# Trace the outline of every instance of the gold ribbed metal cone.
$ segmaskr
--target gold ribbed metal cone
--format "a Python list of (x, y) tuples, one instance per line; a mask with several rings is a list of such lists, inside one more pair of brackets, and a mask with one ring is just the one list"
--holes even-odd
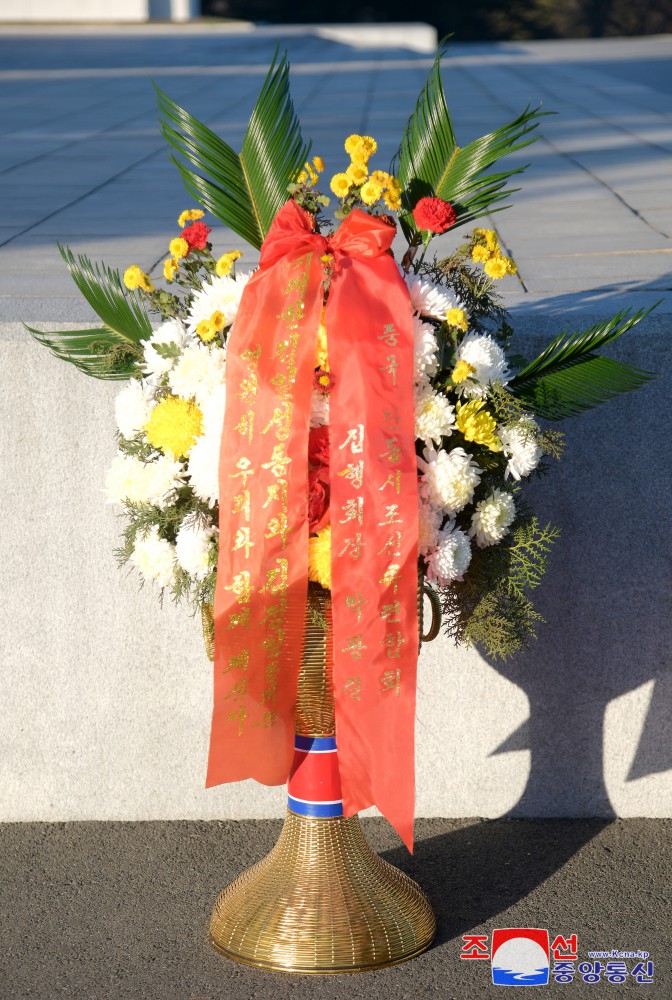
[[(436, 922), (428, 900), (415, 881), (376, 855), (365, 841), (358, 817), (316, 818), (300, 816), (288, 810), (279, 841), (270, 853), (223, 890), (216, 901), (210, 925), (211, 941), (219, 951), (238, 961), (276, 971), (322, 974), (354, 972), (391, 965), (413, 957), (428, 948), (435, 936)], [(306, 638), (298, 688), (296, 731), (301, 735), (332, 735), (334, 731), (330, 594), (311, 583), (306, 621)]]

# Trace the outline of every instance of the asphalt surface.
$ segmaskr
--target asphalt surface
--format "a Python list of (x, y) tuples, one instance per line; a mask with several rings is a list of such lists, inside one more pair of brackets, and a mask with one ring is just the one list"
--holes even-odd
[[(1, 1000), (75, 998), (86, 1000), (205, 1000), (363, 997), (393, 1000), (428, 997), (464, 1000), (503, 992), (490, 981), (490, 962), (459, 959), (464, 934), (491, 934), (494, 928), (533, 927), (547, 928), (551, 937), (577, 935), (578, 966), (592, 950), (643, 950), (654, 963), (653, 984), (639, 984), (631, 975), (625, 984), (570, 982), (535, 987), (535, 994), (574, 997), (672, 997), (670, 950), (671, 820), (418, 820), (416, 854), (408, 855), (384, 820), (368, 819), (363, 823), (371, 846), (418, 881), (430, 897), (438, 919), (438, 934), (432, 949), (413, 960), (388, 969), (347, 976), (301, 976), (264, 972), (230, 961), (211, 948), (207, 936), (209, 913), (219, 890), (272, 847), (280, 829), (278, 821), (139, 823), (8, 824), (0, 827), (0, 994)], [(636, 959), (625, 961), (631, 973)]]

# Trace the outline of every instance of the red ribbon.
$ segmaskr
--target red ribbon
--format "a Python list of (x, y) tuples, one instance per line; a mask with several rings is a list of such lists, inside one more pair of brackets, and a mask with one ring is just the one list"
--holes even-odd
[(265, 784), (285, 783), (291, 767), (297, 680), (301, 661), (307, 584), (308, 435), (317, 333), (323, 301), (324, 255), (331, 255), (333, 271), (326, 307), (329, 365), (335, 381), (330, 394), (330, 447), (334, 661), (336, 728), (345, 816), (376, 804), (412, 850), (414, 801), (414, 725), (418, 631), (417, 618), (417, 478), (414, 436), (412, 313), (407, 289), (389, 252), (395, 229), (381, 219), (353, 210), (329, 241), (312, 231), (313, 217), (290, 200), (277, 214), (261, 250), (260, 266), (246, 287), (227, 349), (227, 399), (220, 463), (220, 547), (215, 604), (215, 687), (207, 786), (253, 777)]

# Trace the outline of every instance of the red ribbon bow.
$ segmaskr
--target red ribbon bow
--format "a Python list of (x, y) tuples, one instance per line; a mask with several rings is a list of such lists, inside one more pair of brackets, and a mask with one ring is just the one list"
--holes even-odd
[(290, 200), (277, 214), (262, 248), (259, 268), (246, 287), (227, 347), (227, 399), (220, 462), (220, 547), (215, 605), (216, 646), (214, 704), (207, 786), (252, 777), (267, 785), (286, 782), (293, 756), (294, 711), (303, 640), (308, 560), (308, 437), (317, 333), (323, 304), (324, 254), (333, 256), (333, 270), (326, 307), (329, 365), (335, 381), (330, 393), (330, 444), (334, 674), (337, 740), (345, 816), (375, 804), (412, 848), (414, 800), (414, 725), (417, 654), (417, 476), (414, 437), (412, 312), (408, 292), (389, 251), (395, 230), (381, 219), (353, 210), (330, 240), (312, 231), (313, 217)]

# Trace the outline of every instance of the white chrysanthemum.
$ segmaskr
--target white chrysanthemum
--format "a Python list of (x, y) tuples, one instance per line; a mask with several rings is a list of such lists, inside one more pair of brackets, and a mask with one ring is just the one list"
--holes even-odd
[(450, 522), (446, 527), (439, 532), (437, 545), (427, 558), (427, 578), (441, 586), (445, 586), (455, 581), (461, 581), (471, 561), (471, 549), (469, 539), (463, 530), (454, 526), (454, 522)]
[(414, 315), (413, 320), (414, 346), (414, 379), (416, 384), (425, 383), (438, 371), (438, 346), (435, 335), (434, 329), (430, 324), (423, 322), (420, 317)]
[(478, 503), (472, 517), (472, 523), (468, 534), (476, 539), (477, 544), (481, 548), (499, 543), (504, 538), (515, 518), (516, 514), (515, 504), (512, 495), (507, 492), (496, 489), (490, 495)]
[(122, 437), (130, 440), (143, 429), (148, 420), (155, 403), (150, 390), (140, 380), (132, 379), (124, 389), (119, 392), (115, 399), (115, 413), (117, 425)]
[(444, 394), (435, 392), (428, 386), (415, 391), (415, 436), (427, 445), (433, 444), (440, 445), (443, 436), (450, 436), (455, 425), (455, 410)]
[(222, 348), (215, 346), (196, 345), (185, 349), (176, 362), (168, 377), (170, 387), (175, 394), (185, 399), (194, 398), (200, 407), (210, 397), (217, 387), (224, 384), (224, 377), (226, 353)]
[(441, 321), (445, 320), (447, 310), (462, 305), (445, 290), (411, 273), (403, 276), (409, 291), (413, 310), (421, 316), (428, 318), (433, 318)]
[(136, 503), (149, 503), (148, 489), (149, 485), (145, 471), (145, 464), (136, 457), (118, 454), (113, 460), (105, 475), (105, 488), (107, 492), (107, 502), (120, 504), (126, 500)]
[(449, 451), (424, 448), (424, 458), (418, 458), (418, 465), (421, 471), (420, 488), (423, 495), (433, 506), (440, 508), (451, 515), (460, 511), (472, 500), (474, 491), (480, 481), (481, 469), (462, 448), (455, 448)]
[(226, 328), (235, 321), (243, 291), (250, 277), (250, 273), (238, 273), (235, 277), (228, 275), (213, 277), (209, 282), (205, 283), (202, 289), (195, 293), (187, 320), (189, 333), (195, 334), (197, 326), (201, 321), (210, 320), (214, 313), (219, 312), (223, 313)]
[(525, 418), (515, 425), (498, 427), (497, 432), (502, 443), (502, 451), (509, 460), (506, 469), (505, 476), (510, 475), (517, 480), (529, 475), (537, 466), (543, 454), (541, 447), (537, 444), (535, 433), (538, 429), (535, 421), (531, 418)]
[(313, 389), (311, 403), (310, 427), (313, 428), (323, 426), (329, 423), (329, 395)]
[(460, 344), (456, 353), (456, 362), (464, 361), (472, 367), (473, 371), (469, 377), (454, 388), (459, 395), (482, 398), (486, 396), (488, 383), (493, 382), (507, 383), (509, 373), (505, 355), (501, 348), (490, 335), (468, 334)]
[(212, 567), (212, 558), (214, 550), (212, 542), (215, 532), (213, 525), (207, 527), (194, 521), (194, 517), (187, 517), (182, 523), (177, 533), (175, 544), (175, 551), (178, 564), (194, 579), (199, 581), (205, 578)]
[(219, 461), (222, 430), (220, 426), (219, 433), (214, 432), (203, 434), (190, 449), (187, 472), (190, 478), (190, 486), (197, 497), (212, 506), (219, 500)]
[(158, 526), (153, 526), (142, 536), (137, 538), (130, 560), (133, 564), (147, 580), (154, 580), (162, 587), (170, 587), (174, 580), (176, 561), (175, 548), (169, 541), (160, 537)]
[(171, 318), (165, 322), (153, 333), (151, 338), (144, 344), (144, 371), (148, 376), (161, 377), (170, 371), (175, 361), (174, 357), (164, 357), (155, 349), (155, 345), (175, 345), (179, 348), (183, 348), (187, 343), (189, 338), (183, 325), (179, 319)]
[(167, 455), (159, 455), (159, 457), (144, 465), (147, 486), (148, 502), (162, 509), (169, 505), (173, 493), (183, 482), (183, 464)]
[(438, 535), (443, 517), (440, 511), (433, 507), (420, 495), (419, 502), (418, 529), (418, 547), (420, 555), (426, 556), (429, 550), (435, 547), (438, 541)]
[(105, 485), (108, 496), (108, 502), (120, 504), (125, 501), (140, 503), (152, 504), (161, 508), (165, 506), (172, 492), (180, 483), (182, 464), (166, 456), (161, 456), (153, 461), (146, 463), (134, 456), (119, 454), (114, 459), (105, 476)]
[(197, 497), (212, 506), (219, 500), (219, 463), (226, 397), (225, 384), (220, 384), (202, 405), (203, 424), (203, 433), (190, 450), (187, 468), (187, 473), (190, 478), (190, 485)]

